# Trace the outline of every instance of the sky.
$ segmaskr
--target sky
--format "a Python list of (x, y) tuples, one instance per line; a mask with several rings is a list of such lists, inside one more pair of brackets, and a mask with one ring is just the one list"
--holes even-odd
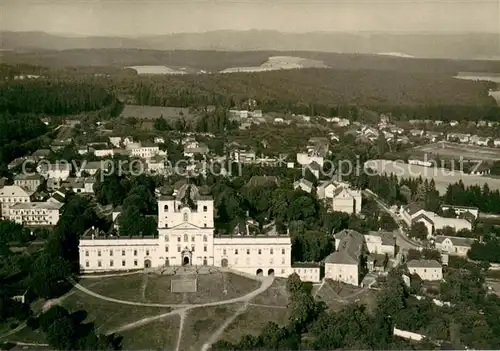
[(0, 0), (0, 30), (23, 31), (43, 31), (51, 33), (78, 35), (103, 35), (134, 36), (192, 32), (201, 32), (226, 29), (235, 30), (265, 29), (287, 32), (337, 31), (429, 32), (481, 32), (500, 33), (500, 0), (299, 0), (235, 0), (231, 1), (223, 0)]

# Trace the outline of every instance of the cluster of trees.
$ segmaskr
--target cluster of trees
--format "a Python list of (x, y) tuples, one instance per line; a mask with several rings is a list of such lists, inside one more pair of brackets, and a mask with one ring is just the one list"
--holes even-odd
[(110, 105), (116, 100), (112, 94), (103, 86), (86, 81), (77, 81), (63, 80), (39, 78), (40, 79), (18, 80), (13, 80), (5, 81), (0, 84), (0, 111), (7, 111), (13, 114), (20, 113), (38, 113), (58, 116), (63, 115), (74, 114), (86, 111), (94, 111)]
[(119, 234), (125, 236), (139, 235), (148, 236), (153, 236), (157, 235), (157, 224), (153, 216), (157, 214), (157, 203), (154, 195), (156, 186), (155, 180), (143, 174), (138, 176), (129, 177), (115, 173), (101, 177), (98, 173), (94, 189), (97, 201), (103, 205), (113, 205), (113, 207), (122, 206), (122, 211), (118, 218)]
[(500, 213), (500, 190), (491, 190), (486, 183), (482, 187), (477, 185), (467, 186), (460, 180), (459, 182), (449, 185), (443, 199), (447, 203), (459, 206), (471, 206), (479, 208), (480, 212), (495, 213)]
[(483, 242), (476, 242), (471, 245), (471, 248), (468, 253), (468, 257), (473, 260), (478, 261), (484, 261), (494, 263), (500, 263), (500, 239), (496, 235), (486, 234), (483, 238)]

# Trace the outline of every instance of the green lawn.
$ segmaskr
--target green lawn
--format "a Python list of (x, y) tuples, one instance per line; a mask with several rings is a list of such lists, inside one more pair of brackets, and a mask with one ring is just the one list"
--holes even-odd
[(73, 312), (81, 310), (85, 310), (88, 314), (86, 321), (94, 321), (99, 331), (103, 333), (143, 318), (169, 312), (170, 308), (146, 307), (124, 305), (106, 301), (90, 296), (82, 292), (78, 291), (65, 299), (62, 303), (64, 307)]
[(176, 315), (171, 317), (168, 317), (160, 321), (156, 321), (143, 326), (120, 333), (123, 337), (122, 346), (123, 350), (140, 350), (153, 349), (174, 350), (176, 346), (179, 329), (180, 316)]
[(234, 314), (241, 305), (239, 304), (233, 304), (224, 306), (197, 308), (189, 311), (185, 322), (180, 345), (180, 350), (187, 351), (199, 351), (202, 347), (204, 343), (208, 341), (212, 334), (229, 318)]

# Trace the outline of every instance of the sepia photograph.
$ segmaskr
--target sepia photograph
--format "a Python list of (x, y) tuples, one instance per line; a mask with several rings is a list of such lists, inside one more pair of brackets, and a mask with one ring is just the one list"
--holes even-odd
[(500, 0), (1, 0), (0, 5), (0, 350), (169, 350), (174, 351), (331, 350), (500, 350), (500, 11)]

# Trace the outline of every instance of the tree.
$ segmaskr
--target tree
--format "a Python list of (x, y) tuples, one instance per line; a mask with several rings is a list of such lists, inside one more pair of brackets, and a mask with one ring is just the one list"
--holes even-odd
[(59, 256), (53, 256), (47, 253), (42, 253), (34, 262), (30, 275), (30, 285), (37, 296), (48, 299), (60, 296), (70, 289), (71, 284), (68, 283), (67, 279), (71, 274), (71, 265), (63, 258)]
[(418, 239), (423, 240), (427, 239), (428, 233), (427, 227), (426, 227), (424, 223), (420, 222), (419, 222), (412, 224), (409, 234), (410, 237)]
[(392, 216), (385, 212), (383, 212), (380, 217), (379, 222), (380, 228), (384, 230), (391, 231), (392, 231), (398, 228), (398, 225), (392, 217)]
[(154, 128), (159, 131), (165, 131), (169, 130), (169, 126), (166, 120), (162, 117), (156, 119), (154, 123)]

